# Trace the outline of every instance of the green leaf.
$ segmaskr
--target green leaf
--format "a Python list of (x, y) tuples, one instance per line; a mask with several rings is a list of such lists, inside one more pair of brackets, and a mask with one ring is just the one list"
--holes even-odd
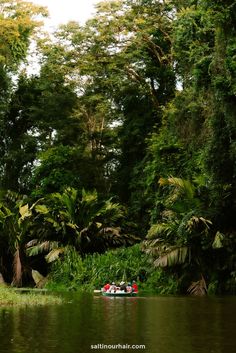
[(214, 239), (212, 246), (213, 250), (214, 249), (224, 248), (223, 247), (224, 234), (220, 233), (222, 232), (217, 231), (217, 232)]
[(35, 208), (38, 213), (43, 214), (47, 214), (49, 211), (46, 205), (36, 205)]
[(25, 220), (24, 219), (31, 216), (32, 214), (31, 210), (29, 209), (29, 205), (27, 204), (23, 206), (22, 205), (19, 209), (19, 212), (21, 216), (21, 220)]

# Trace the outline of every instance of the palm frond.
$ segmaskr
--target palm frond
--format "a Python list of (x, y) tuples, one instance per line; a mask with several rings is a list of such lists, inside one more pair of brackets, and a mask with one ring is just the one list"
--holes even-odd
[(166, 250), (154, 261), (154, 265), (157, 267), (170, 267), (179, 264), (183, 264), (186, 260), (188, 253), (188, 247), (170, 247), (170, 248)]
[(155, 258), (155, 257), (159, 256), (162, 251), (163, 253), (163, 246), (164, 248), (163, 241), (159, 238), (154, 238), (156, 239), (148, 240), (143, 241), (141, 248), (142, 248), (142, 251), (149, 255), (150, 255)]
[(32, 270), (32, 277), (36, 285), (45, 278), (44, 276), (40, 274), (37, 270)]
[(63, 206), (64, 206), (67, 212), (67, 216), (68, 214), (72, 220), (74, 220), (75, 214), (77, 207), (77, 202), (78, 192), (76, 189), (72, 188), (67, 188), (61, 196), (61, 202)]
[(172, 222), (168, 223), (161, 223), (153, 224), (148, 231), (147, 235), (147, 239), (152, 239), (158, 237), (162, 235), (168, 235), (172, 233), (172, 232), (175, 228), (176, 224)]
[(174, 191), (175, 191), (172, 195), (172, 197), (175, 197), (176, 193), (177, 195), (181, 194), (186, 196), (187, 198), (192, 199), (194, 198), (195, 190), (195, 188), (193, 184), (189, 181), (181, 178), (174, 177), (170, 176), (172, 177), (164, 178), (160, 178), (158, 182), (160, 186), (170, 186), (174, 187)]
[(29, 256), (36, 256), (42, 253), (47, 252), (53, 249), (58, 248), (59, 243), (57, 242), (48, 241), (40, 242), (38, 240), (34, 240), (26, 244), (26, 254)]
[(63, 254), (65, 250), (64, 248), (56, 248), (58, 249), (54, 249), (49, 252), (45, 257), (46, 261), (49, 263), (53, 262), (59, 258), (61, 254)]
[(206, 231), (209, 229), (212, 224), (213, 223), (209, 220), (203, 217), (192, 216), (187, 222), (186, 227), (186, 229), (190, 232), (201, 224), (204, 226)]
[(97, 201), (98, 197), (98, 195), (96, 191), (90, 192), (92, 191), (86, 191), (84, 188), (82, 191), (82, 202), (89, 203), (93, 203), (91, 202)]
[(109, 235), (116, 236), (120, 236), (120, 234), (121, 228), (119, 227), (104, 227), (106, 228), (102, 228), (98, 233), (98, 234), (103, 235)]
[(37, 288), (42, 288), (45, 284), (47, 280), (47, 278), (42, 275), (37, 271), (36, 270), (32, 270), (32, 277), (34, 281)]
[(203, 296), (207, 294), (207, 286), (204, 277), (202, 276), (203, 277), (199, 280), (195, 282), (192, 282), (192, 283), (189, 287), (187, 291), (190, 294), (196, 296)]
[(26, 243), (25, 248), (26, 246), (26, 249), (31, 247), (37, 244), (38, 244), (39, 240), (38, 242), (38, 239), (34, 239), (30, 240), (30, 241)]
[(107, 222), (109, 219), (109, 223), (118, 221), (118, 220), (124, 216), (124, 210), (120, 204), (116, 203), (114, 203), (109, 199), (110, 200), (106, 200), (104, 204), (100, 207), (99, 208), (94, 215), (95, 217), (99, 219), (100, 217), (103, 221)]

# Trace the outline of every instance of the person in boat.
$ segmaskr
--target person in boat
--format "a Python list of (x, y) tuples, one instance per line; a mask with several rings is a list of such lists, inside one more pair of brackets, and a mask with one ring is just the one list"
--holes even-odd
[(122, 291), (126, 292), (126, 285), (124, 281), (121, 281), (120, 284), (120, 291)]
[(136, 282), (134, 280), (132, 283), (132, 291), (135, 293), (139, 292), (138, 291), (138, 286)]
[(115, 293), (117, 289), (115, 282), (112, 282), (112, 283), (109, 289), (109, 292), (114, 292)]
[(107, 290), (108, 292), (111, 286), (109, 282), (105, 284), (103, 288), (103, 292), (104, 290), (106, 292)]
[(126, 285), (126, 291), (127, 293), (131, 293), (132, 292), (132, 288), (131, 283), (128, 283), (127, 287)]

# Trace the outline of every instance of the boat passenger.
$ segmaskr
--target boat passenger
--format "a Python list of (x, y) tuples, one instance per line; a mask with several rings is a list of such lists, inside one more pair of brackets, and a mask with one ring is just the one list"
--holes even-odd
[(115, 282), (112, 282), (112, 284), (109, 289), (109, 292), (114, 292), (115, 293), (117, 288)]
[(132, 288), (131, 283), (127, 283), (129, 284), (126, 286), (126, 292), (131, 293), (132, 292)]
[(106, 291), (104, 292), (109, 291), (110, 287), (110, 283), (109, 282), (105, 284), (103, 288), (103, 291)]
[(126, 285), (124, 281), (121, 281), (120, 284), (120, 290), (126, 292)]
[(137, 293), (138, 291), (138, 286), (136, 282), (134, 280), (132, 283), (132, 289), (134, 293)]

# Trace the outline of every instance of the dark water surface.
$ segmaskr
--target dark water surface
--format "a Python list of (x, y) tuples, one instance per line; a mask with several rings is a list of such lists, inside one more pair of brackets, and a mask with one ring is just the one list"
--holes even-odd
[[(54, 306), (15, 308), (0, 308), (0, 353), (50, 353), (113, 352), (181, 353), (236, 353), (236, 297), (217, 298), (165, 297), (158, 297), (114, 298), (73, 293), (68, 296), (67, 303), (60, 306)], [(109, 345), (122, 347), (122, 345), (145, 345), (146, 349), (101, 349)]]

